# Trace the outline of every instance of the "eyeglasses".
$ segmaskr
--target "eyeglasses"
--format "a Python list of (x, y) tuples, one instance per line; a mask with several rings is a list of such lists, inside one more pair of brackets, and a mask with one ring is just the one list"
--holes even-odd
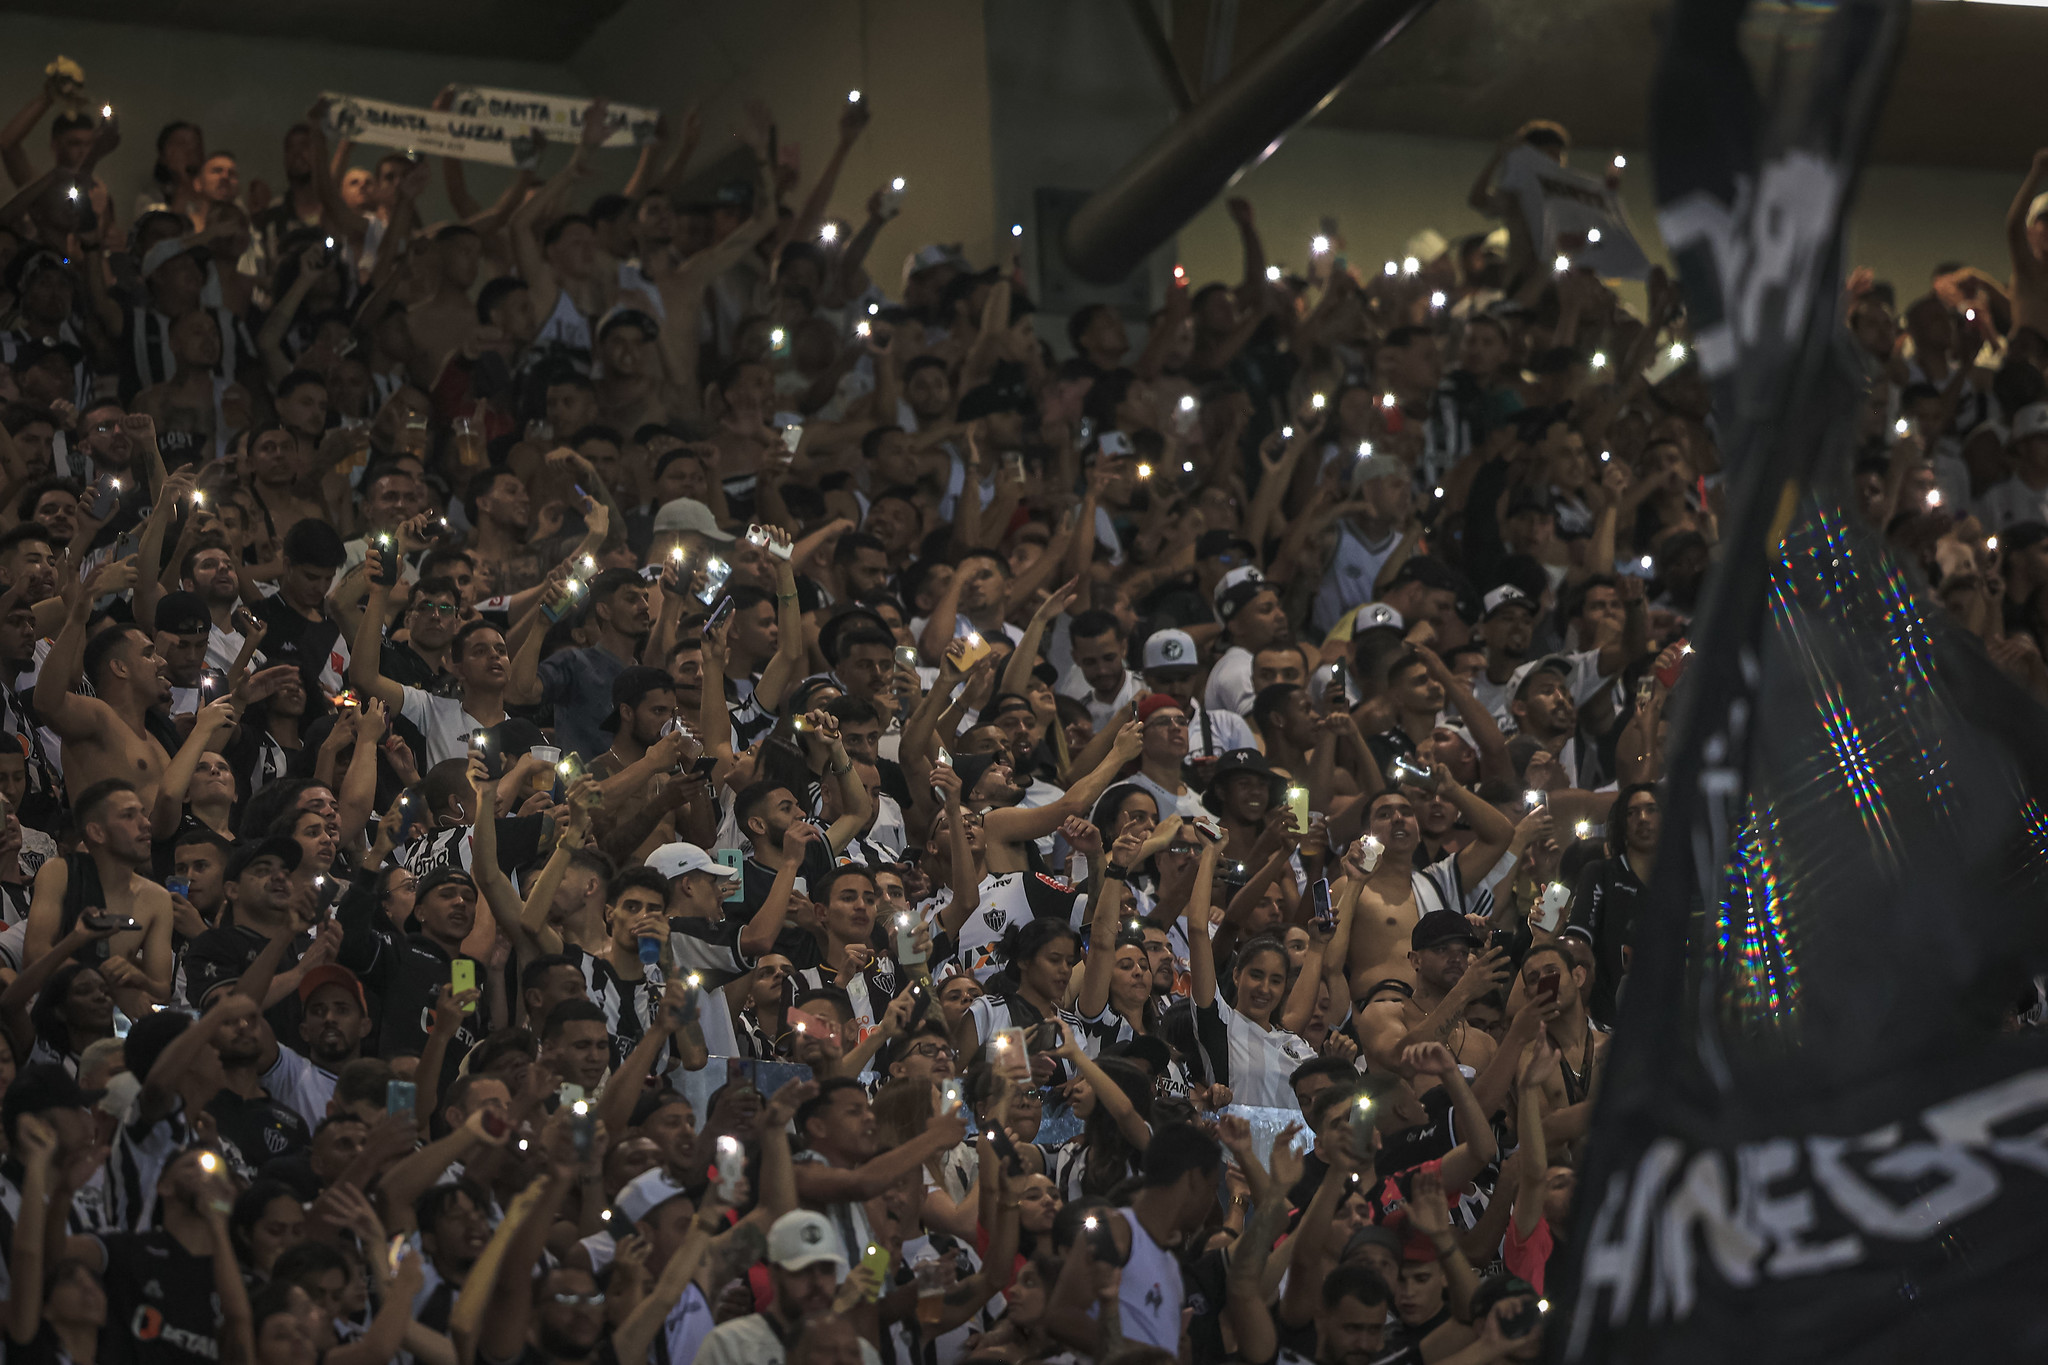
[(933, 1060), (941, 1058), (955, 1058), (957, 1054), (954, 1048), (934, 1042), (928, 1042), (913, 1046), (910, 1050), (911, 1055)]
[(569, 1307), (581, 1306), (602, 1307), (606, 1301), (606, 1296), (601, 1291), (586, 1295), (580, 1294), (558, 1293), (552, 1296), (555, 1303)]

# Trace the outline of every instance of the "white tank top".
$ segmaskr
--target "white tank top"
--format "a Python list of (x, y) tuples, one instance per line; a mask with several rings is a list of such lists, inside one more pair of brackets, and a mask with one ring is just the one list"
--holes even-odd
[(1338, 539), (1318, 589), (1314, 604), (1314, 623), (1320, 631), (1329, 631), (1351, 608), (1374, 601), (1375, 579), (1400, 542), (1398, 531), (1391, 532), (1382, 547), (1376, 550), (1367, 544), (1345, 519), (1338, 522)]
[(1151, 1239), (1128, 1207), (1117, 1210), (1130, 1229), (1131, 1244), (1129, 1258), (1122, 1272), (1119, 1295), (1122, 1334), (1129, 1341), (1140, 1341), (1168, 1352), (1178, 1352), (1185, 1295), (1179, 1263), (1174, 1256)]
[(577, 306), (566, 289), (559, 289), (554, 308), (535, 336), (533, 344), (537, 347), (544, 347), (552, 343), (586, 352), (591, 351), (593, 346), (590, 321)]

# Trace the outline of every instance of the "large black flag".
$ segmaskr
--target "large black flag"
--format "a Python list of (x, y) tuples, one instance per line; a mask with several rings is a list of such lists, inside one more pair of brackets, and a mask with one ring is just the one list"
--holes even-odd
[(1908, 0), (1746, 7), (1746, 0), (1676, 0), (1652, 115), (1661, 224), (1682, 276), (1701, 363), (1711, 381), (1731, 492), (1729, 534), (1708, 594), (1680, 715), (1652, 899), (1636, 923), (1634, 962), (1567, 1252), (1558, 1268), (1549, 1352), (1565, 1361), (1774, 1362), (2048, 1360), (2048, 1037), (2002, 1028), (2029, 976), (2048, 962), (2048, 715), (1997, 672), (1853, 512), (1847, 478), (1863, 381), (1841, 325), (1842, 219), (1904, 29)]

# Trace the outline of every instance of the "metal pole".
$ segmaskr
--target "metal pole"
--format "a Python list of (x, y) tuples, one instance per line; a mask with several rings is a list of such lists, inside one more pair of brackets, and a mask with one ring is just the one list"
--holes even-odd
[(1188, 111), (1070, 219), (1062, 238), (1063, 257), (1078, 276), (1100, 285), (1119, 281), (1251, 165), (1263, 159), (1294, 126), (1324, 105), (1367, 54), (1386, 42), (1426, 7), (1430, 0), (1327, 0)]

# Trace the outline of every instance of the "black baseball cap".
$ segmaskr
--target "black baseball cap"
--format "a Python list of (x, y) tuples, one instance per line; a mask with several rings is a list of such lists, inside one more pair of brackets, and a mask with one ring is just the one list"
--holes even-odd
[(415, 900), (422, 903), (428, 894), (444, 885), (457, 884), (466, 887), (474, 893), (477, 889), (474, 878), (467, 872), (453, 865), (447, 865), (433, 870), (417, 880)]
[(1411, 948), (1418, 951), (1441, 947), (1458, 942), (1464, 942), (1476, 951), (1484, 945), (1464, 915), (1456, 911), (1445, 909), (1430, 912), (1420, 918), (1411, 934)]
[(1197, 559), (1211, 559), (1235, 549), (1243, 554), (1245, 563), (1252, 563), (1256, 557), (1256, 549), (1249, 541), (1232, 531), (1220, 528), (1204, 531), (1197, 539), (1195, 550)]
[(1208, 777), (1208, 784), (1202, 799), (1203, 806), (1213, 813), (1220, 813), (1217, 803), (1223, 783), (1234, 775), (1249, 774), (1262, 778), (1268, 784), (1271, 804), (1277, 806), (1284, 797), (1286, 782), (1271, 767), (1264, 755), (1253, 749), (1230, 750), (1220, 756)]
[(237, 881), (255, 862), (266, 857), (274, 857), (280, 860), (286, 872), (296, 871), (302, 859), (302, 849), (294, 839), (275, 837), (258, 841), (238, 842), (227, 864), (225, 876), (228, 882)]
[(211, 617), (203, 601), (194, 593), (182, 591), (165, 594), (159, 601), (154, 619), (156, 630), (172, 634), (207, 633), (211, 628)]

